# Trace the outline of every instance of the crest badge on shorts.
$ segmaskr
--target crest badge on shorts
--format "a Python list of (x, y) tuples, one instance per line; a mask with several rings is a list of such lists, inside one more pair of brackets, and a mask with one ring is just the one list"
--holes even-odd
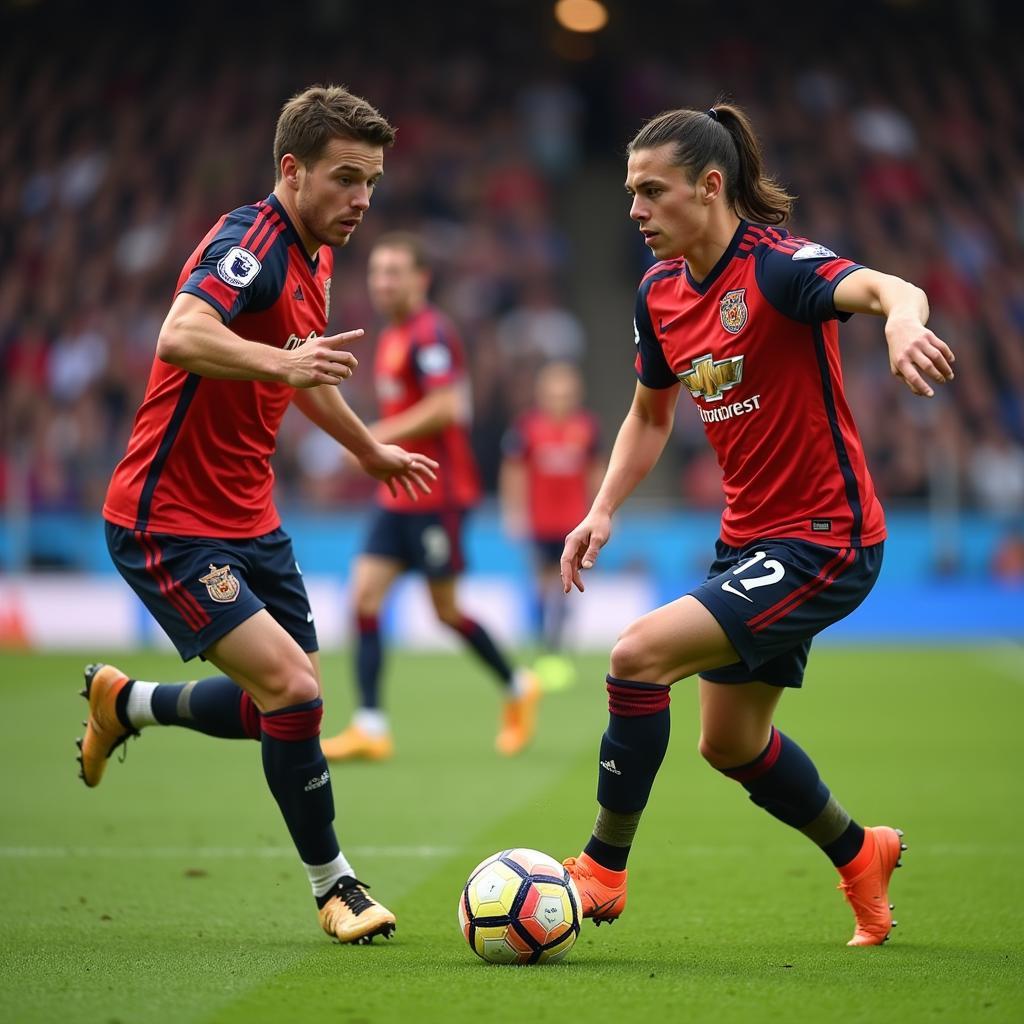
[(219, 568), (210, 563), (210, 572), (198, 579), (207, 587), (208, 594), (213, 601), (220, 603), (231, 603), (237, 598), (240, 588), (239, 580), (232, 575), (230, 565)]
[(745, 288), (728, 291), (722, 298), (720, 305), (720, 317), (723, 328), (731, 334), (737, 334), (746, 324), (748, 317), (748, 308), (745, 302)]

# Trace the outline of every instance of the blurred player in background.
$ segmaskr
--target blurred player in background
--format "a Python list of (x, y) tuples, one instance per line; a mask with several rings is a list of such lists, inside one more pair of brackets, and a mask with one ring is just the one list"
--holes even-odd
[(533, 735), (539, 686), (532, 672), (513, 667), (481, 624), (464, 613), (457, 600), (456, 581), (464, 566), (462, 542), (465, 514), (479, 501), (480, 487), (467, 428), (470, 405), (463, 347), (450, 321), (428, 302), (430, 274), (423, 240), (409, 233), (390, 233), (376, 240), (369, 259), (368, 282), (371, 301), (388, 322), (378, 341), (374, 372), (382, 418), (369, 428), (380, 443), (402, 442), (440, 465), (437, 485), (429, 496), (415, 503), (409, 495), (380, 488), (377, 510), (362, 554), (356, 560), (352, 581), (352, 598), (356, 619), (355, 671), (359, 703), (349, 727), (321, 744), (329, 760), (363, 759), (384, 760), (394, 753), (390, 726), (380, 698), (383, 658), (380, 613), (387, 594), (401, 575), (410, 570), (424, 575), (438, 619), (459, 634), (500, 684), (504, 698), (496, 749), (507, 756), (521, 751)]
[(630, 143), (626, 183), (633, 219), (658, 259), (640, 285), (635, 318), (638, 381), (631, 409), (619, 431), (603, 483), (586, 518), (567, 538), (561, 564), (564, 590), (585, 589), (579, 571), (591, 568), (610, 535), (613, 514), (655, 464), (669, 436), (681, 385), (690, 393), (723, 469), (726, 504), (715, 558), (703, 585), (627, 626), (611, 652), (608, 680), (610, 720), (599, 750), (597, 822), (581, 856), (565, 861), (581, 890), (585, 913), (597, 922), (614, 920), (625, 907), (628, 852), (669, 740), (669, 687), (678, 680), (699, 675), (702, 757), (747, 790), (752, 801), (817, 844), (839, 871), (841, 888), (855, 915), (853, 946), (879, 945), (893, 926), (887, 886), (903, 847), (898, 829), (859, 826), (831, 794), (807, 753), (773, 726), (774, 711), (785, 689), (801, 686), (812, 636), (855, 609), (871, 590), (881, 566), (885, 524), (843, 390), (836, 321), (860, 312), (883, 316), (891, 370), (917, 395), (932, 397), (933, 385), (953, 379), (951, 349), (924, 326), (930, 313), (925, 293), (901, 279), (858, 266), (821, 246), (777, 228), (789, 215), (792, 198), (762, 171), (761, 149), (742, 110), (721, 103), (708, 111), (675, 110), (651, 120)]
[(521, 415), (507, 433), (503, 443), (504, 455), (500, 476), (500, 494), (506, 531), (513, 537), (528, 537), (532, 545), (536, 575), (535, 616), (542, 654), (533, 665), (544, 689), (558, 689), (573, 683), (575, 668), (563, 654), (563, 637), (567, 606), (560, 579), (559, 561), (567, 534), (583, 519), (602, 477), (603, 466), (599, 458), (599, 430), (596, 418), (583, 408), (583, 382), (577, 366), (568, 362), (551, 362), (540, 369), (535, 382), (535, 406)]
[(115, 470), (104, 505), (108, 546), (116, 566), (187, 660), (199, 655), (225, 674), (176, 685), (137, 681), (110, 665), (90, 665), (85, 671), (89, 716), (80, 746), (81, 775), (88, 787), (100, 784), (110, 752), (147, 725), (178, 725), (217, 737), (256, 740), (261, 744), (264, 773), (309, 877), (324, 931), (343, 942), (365, 942), (394, 930), (395, 916), (369, 896), (337, 844), (330, 773), (319, 746), (322, 706), (316, 632), (302, 577), (272, 499), (274, 477), (269, 461), (282, 418), (291, 403), (350, 451), (365, 471), (408, 499), (428, 490), (436, 464), (426, 457), (376, 440), (350, 409), (335, 386), (352, 374), (357, 360), (343, 347), (363, 333), (360, 329), (326, 338), (334, 246), (344, 246), (363, 218), (383, 169), (383, 149), (393, 143), (394, 130), (372, 106), (341, 87), (313, 87), (293, 97), (281, 110), (274, 142), (276, 185), (267, 199), (222, 216), (187, 260), (160, 334), (147, 390), (123, 459)]

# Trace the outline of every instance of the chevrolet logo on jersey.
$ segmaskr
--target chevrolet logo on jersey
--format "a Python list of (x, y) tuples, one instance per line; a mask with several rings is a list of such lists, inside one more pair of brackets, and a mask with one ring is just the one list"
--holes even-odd
[(702, 397), (708, 402), (721, 401), (725, 392), (741, 382), (744, 356), (740, 355), (716, 361), (710, 353), (694, 360), (690, 370), (676, 374), (679, 379), (695, 397)]

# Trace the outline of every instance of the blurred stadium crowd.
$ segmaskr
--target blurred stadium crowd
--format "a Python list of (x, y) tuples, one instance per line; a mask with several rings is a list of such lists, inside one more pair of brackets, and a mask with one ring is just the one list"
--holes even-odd
[[(793, 228), (849, 257), (920, 283), (932, 299), (932, 328), (957, 351), (957, 382), (931, 402), (911, 401), (889, 376), (879, 323), (857, 316), (843, 330), (847, 386), (884, 501), (924, 502), (938, 495), (1019, 523), (1024, 500), (1024, 63), (992, 59), (991, 39), (1008, 29), (996, 22), (928, 35), (904, 20), (867, 46), (863, 33), (831, 33), (828, 57), (793, 59), (722, 29), (673, 53), (646, 53), (628, 30), (584, 43), (470, 19), (457, 32), (424, 16), (392, 36), (384, 23), (362, 31), (352, 7), (337, 25), (326, 4), (312, 4), (319, 20), (291, 23), (279, 38), (251, 23), (240, 37), (223, 12), (207, 11), (202, 32), (159, 22), (94, 31), (86, 48), (73, 30), (52, 34), (40, 46), (6, 43), (0, 78), (5, 125), (0, 144), (5, 175), (0, 182), (0, 493), (35, 510), (97, 511), (145, 385), (155, 340), (182, 262), (220, 213), (263, 197), (273, 185), (271, 143), (276, 113), (285, 97), (314, 80), (342, 81), (377, 105), (400, 131), (368, 219), (335, 268), (332, 325), (373, 327), (364, 284), (366, 246), (379, 231), (398, 227), (423, 231), (436, 258), (436, 298), (461, 326), (469, 351), (477, 416), (476, 440), (488, 483), (495, 481), (500, 432), (530, 398), (531, 378), (541, 360), (554, 356), (577, 360), (592, 383), (616, 347), (630, 344), (631, 291), (646, 259), (619, 203), (623, 147), (644, 119), (670, 106), (706, 106), (724, 89), (749, 109), (765, 144), (769, 165), (799, 199)], [(621, 254), (607, 254), (623, 282), (622, 324), (586, 331), (587, 282), (574, 275), (574, 252), (585, 242), (564, 215), (577, 180), (594, 167), (608, 167), (608, 205), (591, 216), (623, 221)], [(282, 499), (320, 507), (365, 496), (367, 488), (330, 443), (296, 416), (287, 422), (276, 463)], [(717, 468), (684, 401), (675, 445), (680, 495), (701, 506), (718, 503)], [(623, 413), (631, 384), (623, 380), (619, 406), (600, 410), (609, 438)], [(349, 397), (372, 419), (369, 373)], [(791, 53), (815, 54), (794, 28)], [(358, 353), (367, 368), (372, 344)]]

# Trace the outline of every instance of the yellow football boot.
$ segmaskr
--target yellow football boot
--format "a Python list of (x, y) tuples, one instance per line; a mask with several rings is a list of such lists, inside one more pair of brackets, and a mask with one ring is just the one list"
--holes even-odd
[(342, 761), (360, 759), (375, 761), (381, 761), (389, 759), (393, 756), (394, 748), (390, 732), (379, 735), (373, 735), (354, 723), (338, 735), (321, 740), (321, 748), (325, 757), (331, 761)]
[(517, 695), (511, 696), (504, 703), (500, 728), (495, 741), (496, 751), (507, 756), (515, 755), (525, 748), (532, 738), (535, 730), (537, 707), (541, 694), (541, 686), (536, 674), (528, 670), (518, 668), (519, 678), (519, 690)]
[(124, 725), (118, 717), (116, 710), (117, 697), (131, 681), (124, 673), (110, 665), (98, 663), (87, 666), (85, 670), (85, 686), (81, 693), (89, 702), (89, 718), (83, 723), (86, 727), (84, 736), (76, 741), (79, 751), (80, 776), (88, 787), (92, 788), (100, 783), (109, 757), (113, 751), (130, 737), (138, 735), (138, 731)]
[(370, 944), (375, 936), (380, 935), (389, 939), (396, 929), (396, 917), (366, 893), (367, 885), (355, 879), (346, 877), (339, 882), (328, 900), (319, 911), (319, 919), (324, 932), (343, 943), (360, 944)]

